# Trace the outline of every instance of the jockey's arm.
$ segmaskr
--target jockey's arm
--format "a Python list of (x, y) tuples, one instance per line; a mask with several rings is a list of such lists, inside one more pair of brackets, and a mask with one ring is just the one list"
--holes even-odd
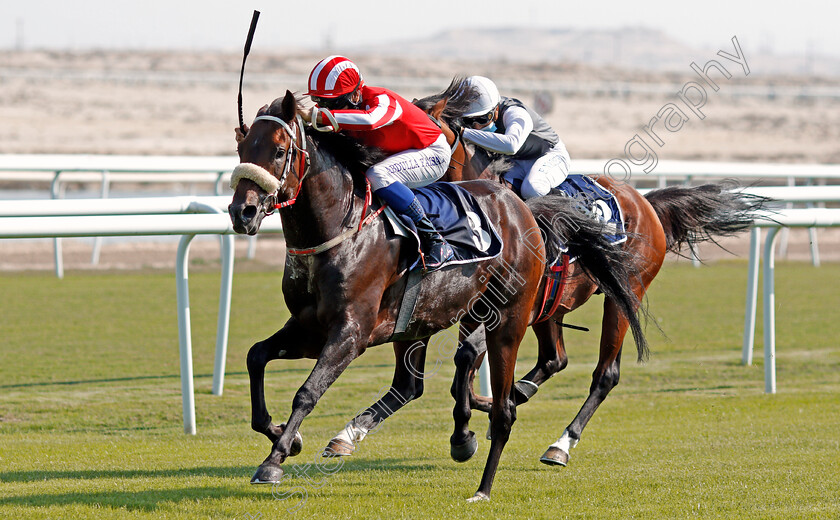
[(505, 130), (504, 134), (468, 128), (464, 128), (463, 138), (476, 145), (493, 152), (508, 155), (513, 155), (520, 149), (534, 128), (532, 119), (524, 109), (517, 107), (510, 107), (503, 115)]
[[(366, 105), (365, 109), (342, 109), (330, 110), (341, 129), (360, 131), (366, 131), (375, 130), (390, 123), (401, 114), (401, 109), (397, 101), (386, 94), (381, 94), (372, 99), (363, 101)], [(319, 117), (319, 123), (328, 123), (322, 113)]]

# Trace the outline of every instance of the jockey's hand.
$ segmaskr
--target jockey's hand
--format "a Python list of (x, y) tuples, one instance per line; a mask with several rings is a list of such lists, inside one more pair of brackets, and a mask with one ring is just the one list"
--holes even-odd
[(300, 114), (302, 118), (306, 123), (310, 123), (311, 125), (313, 112), (315, 107), (314, 106), (312, 107), (306, 108), (302, 110)]
[(455, 133), (456, 137), (460, 140), (463, 134), (464, 126), (454, 121), (450, 124), (450, 129)]
[(237, 144), (239, 144), (243, 142), (249, 130), (248, 126), (246, 124), (244, 133), (240, 127), (236, 127), (235, 130), (235, 137)]

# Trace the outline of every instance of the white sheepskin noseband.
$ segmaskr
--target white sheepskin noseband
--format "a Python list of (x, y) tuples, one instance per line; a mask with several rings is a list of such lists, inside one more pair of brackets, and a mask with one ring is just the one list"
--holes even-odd
[(280, 186), (280, 181), (269, 173), (267, 170), (253, 163), (241, 163), (234, 168), (231, 178), (230, 187), (235, 190), (238, 183), (243, 178), (251, 180), (254, 182), (267, 193), (271, 194), (276, 192)]

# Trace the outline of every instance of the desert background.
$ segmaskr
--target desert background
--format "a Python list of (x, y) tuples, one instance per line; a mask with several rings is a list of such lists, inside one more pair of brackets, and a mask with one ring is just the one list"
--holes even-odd
[[(480, 31), (444, 31), (431, 38), (403, 41), (393, 46), (326, 46), (320, 50), (254, 48), (247, 61), (243, 92), (246, 123), (261, 106), (289, 90), (303, 92), (310, 68), (326, 54), (346, 53), (361, 67), (367, 83), (389, 87), (410, 99), (441, 91), (455, 75), (483, 74), (495, 80), (503, 92), (535, 107), (558, 132), (574, 159), (607, 159), (624, 157), (624, 146), (668, 103), (680, 104), (676, 95), (686, 82), (700, 80), (689, 64), (718, 60), (732, 74), (729, 80), (712, 70), (711, 75), (721, 88), (716, 92), (709, 88), (702, 121), (681, 105), (691, 119), (677, 132), (658, 132), (666, 143), (656, 150), (659, 159), (840, 164), (840, 61), (829, 57), (776, 55), (749, 42), (740, 41), (750, 72), (747, 76), (741, 66), (718, 55), (718, 51), (734, 52), (732, 41), (721, 40), (717, 46), (693, 47), (663, 32), (640, 28), (609, 31), (561, 30), (525, 30), (512, 28)], [(233, 129), (237, 124), (237, 92), (242, 50), (68, 50), (0, 49), (0, 154), (235, 155)], [(103, 248), (100, 268), (168, 267), (174, 262), (174, 245), (168, 243), (111, 241)], [(0, 269), (52, 269), (50, 241), (0, 241)], [(259, 265), (283, 265), (282, 239), (261, 238), (255, 261)], [(70, 240), (64, 242), (67, 268), (89, 269), (90, 243)], [(840, 236), (835, 228), (818, 232), (823, 260), (840, 259)], [(808, 234), (794, 230), (789, 237), (788, 259), (808, 259)], [(5, 181), (0, 187), (7, 197), (20, 190), (48, 197), (46, 185)], [(195, 242), (193, 257), (211, 259), (218, 252), (213, 240)], [(161, 186), (138, 185), (125, 188), (136, 194), (160, 192)], [(68, 186), (69, 196), (83, 196), (95, 186)], [(728, 247), (743, 257), (746, 239), (727, 242)], [(196, 187), (176, 186), (179, 194), (195, 192)], [(704, 248), (704, 257), (719, 258), (721, 253)], [(244, 251), (247, 241), (238, 239), (238, 247)]]

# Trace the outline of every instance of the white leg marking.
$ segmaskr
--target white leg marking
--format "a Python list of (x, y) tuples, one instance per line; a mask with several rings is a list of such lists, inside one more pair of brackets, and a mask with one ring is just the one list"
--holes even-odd
[(573, 439), (569, 434), (568, 430), (565, 430), (559, 440), (550, 446), (551, 447), (557, 448), (562, 450), (568, 454), (571, 448), (575, 447), (580, 439)]

